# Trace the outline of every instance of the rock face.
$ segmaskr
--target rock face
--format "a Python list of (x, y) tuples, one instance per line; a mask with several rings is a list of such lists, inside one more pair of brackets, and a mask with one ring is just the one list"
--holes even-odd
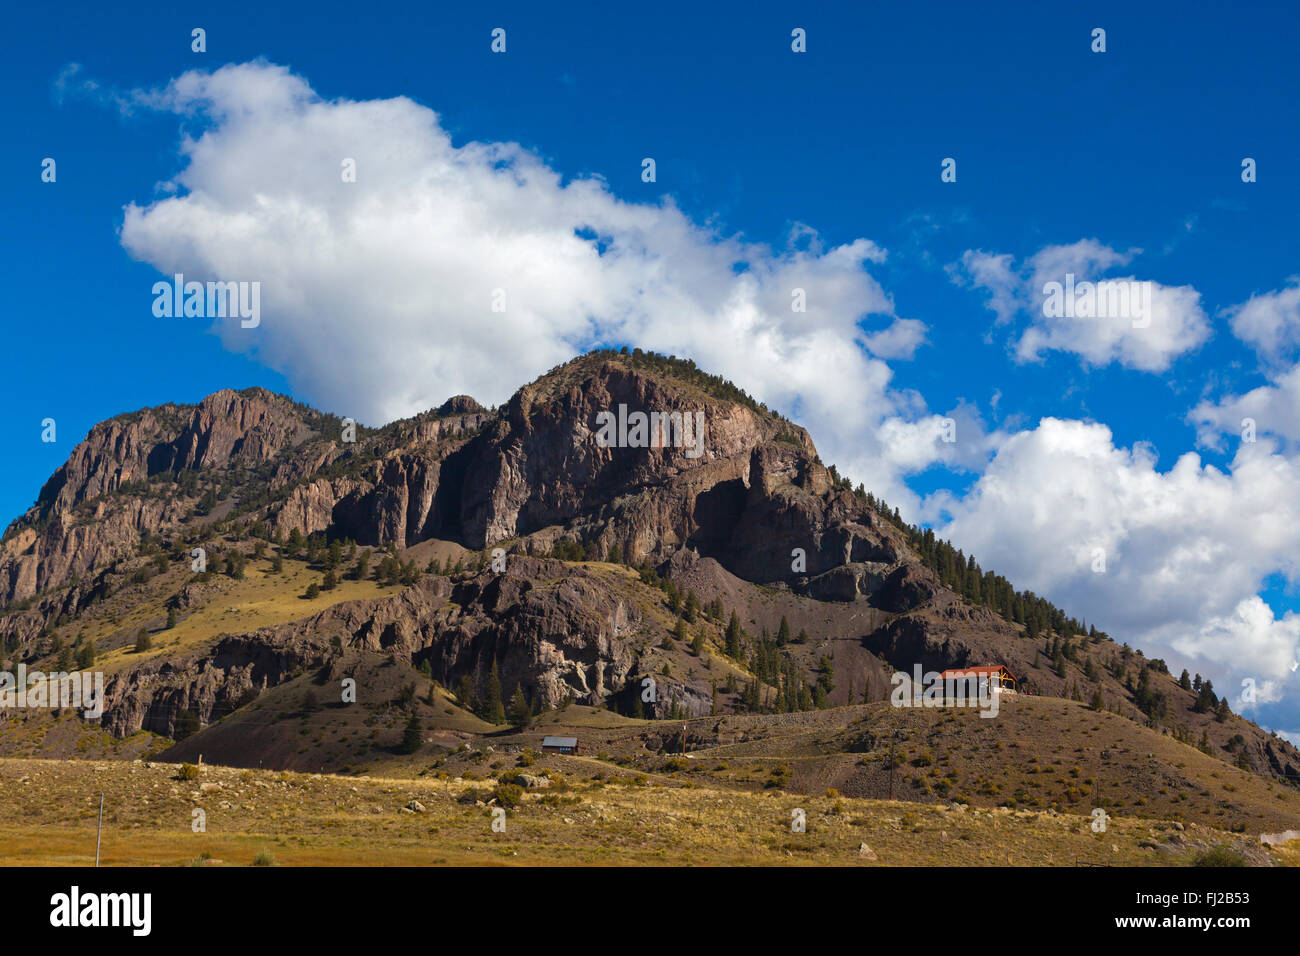
[[(366, 545), (404, 548), (436, 536), (477, 550), (519, 538), (546, 549), (561, 535), (638, 560), (661, 562), (684, 545), (715, 557), (734, 573), (751, 581), (778, 582), (833, 600), (874, 594), (882, 571), (899, 561), (905, 550), (896, 530), (870, 514), (852, 494), (835, 488), (806, 431), (761, 410), (616, 359), (587, 356), (522, 389), (499, 412), (490, 413), (466, 395), (451, 399), (438, 409), (342, 443), (337, 422), (263, 390), (217, 392), (196, 406), (164, 406), (110, 420), (95, 427), (43, 489), (35, 507), (9, 527), (0, 555), (0, 604), (30, 597), (103, 570), (134, 551), (143, 538), (168, 534), (192, 522), (232, 513), (260, 518), (276, 534), (324, 532)], [(640, 446), (604, 447), (597, 439), (602, 413), (620, 411), (702, 422), (698, 444), (687, 445), (668, 423)], [(853, 576), (808, 583), (847, 564), (855, 565)]]
[[(119, 738), (143, 729), (171, 737), (182, 714), (190, 711), (205, 725), (236, 709), (244, 695), (277, 685), (306, 671), (327, 667), (341, 655), (353, 653), (384, 654), (414, 667), (428, 661), (435, 679), (450, 687), (463, 675), (483, 676), (495, 660), (503, 686), (528, 685), (538, 707), (556, 707), (567, 699), (598, 706), (628, 682), (637, 661), (628, 639), (644, 625), (637, 608), (629, 606), (595, 574), (568, 572), (560, 561), (517, 557), (504, 574), (485, 572), (455, 585), (447, 578), (431, 574), (393, 598), (341, 603), (302, 621), (222, 638), (216, 645), (181, 658), (155, 658), (112, 677), (106, 687), (105, 728)], [(557, 586), (538, 587), (537, 581), (564, 576)]]
[(167, 498), (157, 494), (161, 476), (173, 477), (189, 471), (214, 473), (261, 466), (311, 434), (313, 413), (307, 414), (289, 400), (258, 388), (239, 393), (227, 390), (213, 394), (196, 406), (168, 405), (118, 417), (95, 426), (41, 490), (36, 505), (11, 525), (0, 548), (0, 604), (26, 598), (97, 570), (134, 550), (141, 537), (174, 528), (192, 517), (199, 500), (180, 494)]

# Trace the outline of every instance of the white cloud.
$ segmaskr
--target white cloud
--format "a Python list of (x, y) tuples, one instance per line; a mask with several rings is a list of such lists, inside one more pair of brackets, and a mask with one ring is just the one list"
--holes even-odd
[[(1195, 452), (1182, 455), (1167, 472), (1157, 470), (1154, 452), (1141, 444), (1128, 449), (1115, 446), (1109, 429), (1100, 424), (1045, 418), (1036, 428), (1008, 437), (968, 495), (945, 502), (952, 519), (938, 531), (1020, 586), (1045, 594), (1068, 610), (1095, 608), (1102, 627), (1159, 657), (1162, 650), (1216, 664), (1221, 673), (1285, 682), (1300, 641), (1300, 618), (1289, 615), (1279, 620), (1257, 595), (1266, 577), (1276, 572), (1300, 580), (1300, 463), (1278, 454), (1267, 441), (1241, 448), (1228, 472), (1203, 464)], [(1094, 572), (1098, 549), (1105, 555), (1105, 573)]]
[[(1140, 250), (1121, 253), (1091, 238), (1071, 244), (1044, 247), (1017, 268), (1011, 255), (969, 250), (947, 270), (955, 282), (983, 290), (988, 297), (987, 305), (996, 315), (995, 325), (1011, 324), (1019, 316), (1027, 317), (1027, 325), (1014, 345), (1013, 353), (1018, 362), (1038, 361), (1047, 350), (1077, 354), (1088, 366), (1103, 366), (1113, 363), (1143, 371), (1158, 372), (1166, 370), (1175, 358), (1200, 346), (1211, 336), (1208, 320), (1200, 304), (1200, 294), (1190, 286), (1173, 287), (1133, 277), (1102, 276), (1111, 269), (1128, 264)], [(1147, 303), (1140, 310), (1100, 308), (1090, 316), (1050, 312), (1046, 307), (1048, 283), (1076, 284), (1101, 282), (1130, 284), (1135, 296)]]
[(1225, 446), (1224, 436), (1244, 437), (1247, 419), (1253, 422), (1256, 435), (1273, 435), (1292, 443), (1300, 443), (1300, 364), (1276, 376), (1273, 384), (1258, 387), (1241, 395), (1230, 395), (1216, 402), (1202, 401), (1189, 413), (1188, 420), (1197, 426), (1199, 444), (1221, 451)]
[(1263, 370), (1270, 383), (1240, 395), (1227, 395), (1215, 401), (1202, 401), (1187, 415), (1187, 420), (1197, 426), (1199, 444), (1218, 450), (1225, 448), (1225, 437), (1231, 434), (1244, 439), (1249, 425), (1256, 433), (1280, 438), (1292, 448), (1300, 444), (1300, 364), (1289, 363), (1300, 343), (1300, 279), (1292, 277), (1287, 288), (1252, 297), (1248, 302), (1224, 310), (1235, 336), (1255, 349), (1264, 364)]
[(1234, 335), (1254, 348), (1265, 361), (1275, 364), (1285, 361), (1300, 344), (1300, 277), (1291, 277), (1289, 287), (1250, 298), (1247, 302), (1226, 310)]
[[(1279, 619), (1260, 597), (1252, 596), (1239, 602), (1229, 614), (1211, 618), (1196, 631), (1175, 638), (1171, 645), (1179, 652), (1197, 659), (1211, 661), (1238, 673), (1249, 673), (1251, 668), (1242, 669), (1243, 663), (1253, 663), (1258, 673), (1283, 678), (1288, 675), (1300, 641), (1300, 616), (1289, 612)], [(1255, 704), (1274, 703), (1282, 697), (1279, 680), (1255, 680)]]

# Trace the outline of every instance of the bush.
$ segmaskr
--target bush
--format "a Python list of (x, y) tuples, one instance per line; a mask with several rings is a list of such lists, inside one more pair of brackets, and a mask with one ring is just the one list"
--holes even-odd
[(320, 596), (320, 588), (317, 584), (313, 582), (307, 588), (304, 595), (305, 599), (309, 600), (313, 600)]
[(503, 807), (512, 809), (516, 807), (522, 802), (523, 788), (515, 784), (509, 783), (504, 783), (497, 786), (495, 793), (497, 804)]
[(1224, 845), (1217, 845), (1197, 855), (1192, 865), (1199, 867), (1243, 867), (1247, 865), (1246, 860), (1239, 853)]
[(268, 851), (264, 850), (257, 854), (253, 861), (253, 866), (262, 867), (272, 867), (277, 866), (276, 858)]
[(185, 762), (181, 767), (178, 778), (183, 781), (191, 781), (196, 780), (200, 777), (200, 772), (197, 766)]
[(138, 632), (135, 643), (135, 651), (139, 653), (147, 651), (151, 649), (151, 639), (148, 632), (145, 628), (141, 628)]

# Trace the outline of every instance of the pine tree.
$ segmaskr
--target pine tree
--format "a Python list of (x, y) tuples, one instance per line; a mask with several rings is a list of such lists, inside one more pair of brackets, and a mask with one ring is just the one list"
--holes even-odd
[(140, 628), (137, 634), (135, 645), (135, 651), (139, 653), (150, 650), (152, 645), (148, 631), (144, 628)]
[(474, 693), (472, 680), (468, 674), (464, 674), (458, 679), (455, 690), (455, 697), (458, 705), (465, 709), (472, 709), (474, 701)]
[(509, 714), (511, 723), (520, 726), (526, 724), (531, 715), (531, 710), (521, 684), (516, 686), (510, 702)]
[(728, 656), (737, 660), (741, 654), (741, 630), (737, 613), (732, 611), (725, 633), (725, 651)]
[(412, 713), (406, 725), (400, 749), (402, 753), (413, 754), (419, 750), (423, 742), (422, 726), (418, 714)]
[(776, 643), (778, 647), (784, 646), (790, 641), (791, 631), (786, 617), (783, 615), (779, 625), (776, 637)]
[(177, 623), (177, 617), (175, 608), (169, 608), (168, 611), (166, 623), (166, 628), (171, 629), (175, 627)]
[(494, 724), (503, 724), (507, 721), (502, 698), (502, 689), (496, 660), (494, 656), (492, 663), (482, 703), (482, 718)]

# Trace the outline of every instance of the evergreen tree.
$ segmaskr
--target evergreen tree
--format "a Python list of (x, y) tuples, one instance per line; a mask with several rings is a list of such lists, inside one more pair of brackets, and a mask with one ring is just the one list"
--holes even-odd
[(405, 754), (413, 754), (419, 750), (423, 742), (422, 727), (418, 714), (412, 713), (407, 723), (400, 748), (401, 752)]
[(494, 724), (504, 724), (506, 720), (501, 687), (496, 659), (494, 657), (492, 663), (482, 703), (482, 718)]
[(468, 674), (463, 674), (458, 680), (454, 694), (457, 702), (459, 706), (465, 709), (472, 709), (474, 702), (474, 695), (473, 682)]
[(741, 629), (737, 613), (732, 611), (725, 633), (725, 651), (728, 656), (734, 659), (739, 659), (741, 652)]
[(680, 613), (682, 606), (681, 597), (678, 590), (671, 580), (666, 580), (664, 588), (669, 609), (674, 615)]
[(776, 637), (776, 643), (779, 648), (789, 643), (791, 636), (791, 632), (787, 618), (783, 615), (779, 625)]
[(525, 725), (531, 716), (531, 710), (521, 684), (516, 686), (515, 691), (511, 698), (509, 714), (511, 723), (520, 726)]
[(135, 651), (139, 653), (150, 650), (152, 645), (149, 633), (146, 628), (140, 628), (137, 634), (135, 645)]

